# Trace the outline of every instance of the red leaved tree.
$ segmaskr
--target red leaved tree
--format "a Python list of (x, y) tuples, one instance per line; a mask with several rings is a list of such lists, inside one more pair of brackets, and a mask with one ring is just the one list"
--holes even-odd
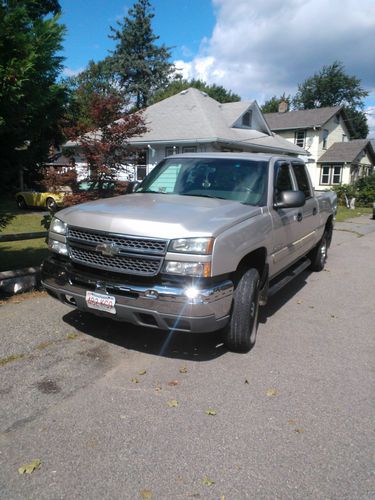
[[(78, 191), (75, 180), (66, 183), (72, 187), (72, 193), (65, 196), (64, 206), (66, 206), (103, 197), (107, 197), (124, 193), (128, 182), (120, 182), (116, 180), (119, 174), (129, 170), (129, 164), (134, 163), (137, 157), (137, 152), (129, 146), (129, 139), (142, 134), (147, 131), (141, 111), (131, 114), (124, 112), (124, 101), (120, 95), (91, 93), (85, 119), (74, 123), (66, 122), (63, 127), (63, 132), (66, 138), (76, 143), (80, 156), (84, 157), (87, 163), (87, 178), (81, 181), (88, 189)], [(45, 189), (51, 188), (50, 183), (62, 185), (62, 182), (51, 175), (46, 178)], [(74, 155), (74, 148), (69, 153)]]

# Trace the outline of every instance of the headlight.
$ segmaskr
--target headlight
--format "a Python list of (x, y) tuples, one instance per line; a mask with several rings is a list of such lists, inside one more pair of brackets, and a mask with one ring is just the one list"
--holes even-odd
[(209, 277), (211, 270), (211, 263), (209, 262), (202, 263), (188, 262), (171, 261), (167, 261), (164, 266), (164, 272), (170, 274), (190, 276), (199, 277)]
[(62, 255), (68, 255), (68, 251), (67, 246), (65, 243), (49, 238), (48, 242), (48, 246), (50, 250)]
[(50, 231), (63, 235), (66, 235), (67, 225), (66, 223), (57, 218), (53, 217), (50, 226)]
[(203, 254), (211, 254), (213, 246), (214, 238), (208, 237), (202, 237), (198, 238), (188, 238), (172, 240), (169, 246), (169, 251), (174, 252), (182, 253)]

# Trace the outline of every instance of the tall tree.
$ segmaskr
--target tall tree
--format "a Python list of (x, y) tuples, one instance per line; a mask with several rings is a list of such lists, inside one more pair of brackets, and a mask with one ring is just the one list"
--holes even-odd
[(196, 88), (208, 94), (212, 98), (221, 103), (236, 102), (241, 100), (240, 96), (229, 90), (227, 90), (222, 86), (214, 84), (210, 85), (199, 79), (186, 80), (176, 76), (165, 88), (158, 91), (152, 96), (151, 101), (152, 104), (177, 94), (182, 91), (190, 87)]
[(368, 92), (362, 88), (360, 79), (354, 76), (350, 76), (346, 74), (344, 66), (342, 62), (336, 61), (328, 66), (323, 66), (320, 72), (306, 79), (302, 84), (298, 85), (298, 91), (292, 102), (296, 109), (309, 109), (342, 105), (346, 108), (351, 127), (354, 131), (354, 138), (365, 138), (369, 132), (366, 117), (363, 111), (364, 105), (364, 98), (368, 96)]
[(32, 169), (36, 163), (44, 160), (47, 155), (50, 144), (54, 142), (59, 135), (58, 122), (63, 112), (66, 96), (65, 87), (56, 81), (62, 68), (62, 58), (57, 54), (61, 47), (65, 26), (58, 24), (59, 2), (54, 0), (0, 0), (0, 147), (2, 158), (0, 173), (0, 184), (2, 188), (7, 185), (15, 185), (16, 172), (22, 167)]
[(170, 56), (170, 48), (164, 45), (158, 45), (154, 43), (160, 38), (153, 31), (151, 24), (154, 14), (151, 10), (150, 0), (138, 0), (128, 12), (128, 16), (125, 16), (122, 22), (118, 22), (118, 28), (111, 27), (112, 34), (111, 38), (115, 40), (117, 44), (112, 56), (113, 68), (118, 77), (120, 86), (128, 93), (134, 97), (136, 110), (148, 106), (150, 97), (154, 91), (167, 85), (169, 77), (173, 69), (173, 65), (169, 62)]
[(260, 106), (262, 112), (265, 113), (271, 113), (278, 112), (279, 110), (279, 106), (281, 102), (285, 102), (287, 104), (288, 108), (290, 108), (292, 100), (291, 96), (290, 95), (286, 96), (285, 93), (279, 97), (275, 95), (265, 102), (262, 106)]

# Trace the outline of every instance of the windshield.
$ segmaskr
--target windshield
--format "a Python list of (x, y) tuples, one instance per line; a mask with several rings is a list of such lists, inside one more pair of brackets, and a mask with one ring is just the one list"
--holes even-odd
[(268, 162), (229, 158), (228, 159), (218, 158), (205, 159), (199, 158), (168, 158), (156, 166), (144, 180), (136, 192), (149, 193), (177, 194), (187, 196), (199, 196), (225, 199), (253, 205), (261, 206), (266, 204), (267, 194)]

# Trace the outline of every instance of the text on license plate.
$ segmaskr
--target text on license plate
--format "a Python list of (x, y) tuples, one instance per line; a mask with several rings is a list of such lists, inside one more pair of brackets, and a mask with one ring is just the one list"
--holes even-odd
[(115, 297), (103, 294), (101, 294), (89, 291), (86, 291), (86, 303), (88, 307), (94, 309), (107, 312), (112, 314), (116, 314), (115, 303)]

